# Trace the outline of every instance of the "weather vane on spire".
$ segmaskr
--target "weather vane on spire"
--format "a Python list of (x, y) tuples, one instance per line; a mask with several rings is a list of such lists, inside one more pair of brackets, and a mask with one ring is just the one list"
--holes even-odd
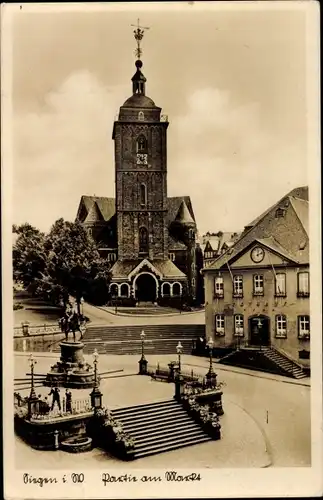
[(150, 27), (146, 27), (140, 26), (140, 21), (138, 18), (137, 23), (137, 25), (132, 24), (131, 26), (136, 27), (136, 28), (134, 31), (134, 37), (137, 43), (137, 48), (135, 49), (135, 53), (138, 58), (140, 58), (142, 54), (142, 50), (140, 46), (140, 44), (143, 38), (144, 34), (144, 30), (148, 30), (149, 28)]

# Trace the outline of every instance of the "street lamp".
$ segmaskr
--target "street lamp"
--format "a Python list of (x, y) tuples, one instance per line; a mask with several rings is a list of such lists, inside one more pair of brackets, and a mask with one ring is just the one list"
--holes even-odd
[(34, 387), (34, 367), (37, 362), (37, 361), (34, 360), (33, 355), (34, 354), (30, 354), (29, 358), (29, 362), (31, 370), (31, 389), (29, 398), (31, 399), (35, 399), (36, 397), (36, 395)]
[(208, 383), (209, 386), (212, 387), (216, 385), (216, 375), (214, 371), (213, 370), (213, 349), (214, 343), (212, 338), (210, 336), (210, 338), (207, 344), (209, 349), (210, 362), (209, 366), (209, 370), (206, 375), (206, 376)]
[(81, 312), (83, 318), (84, 315), (84, 299), (82, 296), (80, 300), (81, 306)]
[(31, 353), (29, 357), (29, 361), (31, 372), (31, 389), (30, 394), (28, 400), (28, 413), (29, 419), (33, 413), (37, 412), (37, 408), (39, 401), (36, 395), (34, 385), (34, 367), (37, 362), (38, 361), (35, 361), (32, 354)]
[(178, 356), (178, 373), (180, 376), (181, 372), (181, 355), (183, 351), (183, 347), (180, 341), (179, 341), (177, 346), (176, 348)]
[(94, 385), (93, 389), (91, 393), (91, 404), (95, 411), (100, 408), (102, 407), (102, 394), (99, 388), (99, 383), (97, 371), (98, 359), (99, 355), (96, 349), (95, 349), (93, 354), (94, 362), (93, 361), (94, 367)]
[(142, 330), (140, 335), (141, 341), (141, 359), (143, 360), (145, 359), (144, 352), (145, 333), (144, 330)]
[(144, 353), (144, 349), (145, 335), (146, 337), (144, 330), (142, 330), (140, 335), (141, 343), (141, 357), (139, 361), (139, 374), (144, 375), (148, 374), (147, 373), (147, 365), (148, 363), (145, 357)]

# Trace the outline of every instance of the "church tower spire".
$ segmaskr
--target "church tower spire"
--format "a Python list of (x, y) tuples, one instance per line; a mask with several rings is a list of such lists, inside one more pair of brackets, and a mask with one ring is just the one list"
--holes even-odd
[(144, 35), (144, 31), (149, 29), (149, 27), (144, 27), (140, 26), (140, 19), (137, 20), (137, 25), (131, 25), (137, 28), (134, 31), (134, 37), (137, 43), (137, 46), (135, 50), (135, 54), (138, 59), (136, 60), (135, 65), (137, 70), (132, 78), (133, 88), (133, 95), (138, 94), (145, 95), (145, 89), (146, 79), (141, 70), (143, 63), (141, 59), (142, 53), (141, 43)]

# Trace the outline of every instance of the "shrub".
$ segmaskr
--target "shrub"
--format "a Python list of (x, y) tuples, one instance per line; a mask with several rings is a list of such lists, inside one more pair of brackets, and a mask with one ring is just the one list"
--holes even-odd
[(23, 304), (19, 302), (15, 303), (14, 302), (13, 307), (14, 312), (15, 310), (19, 310), (24, 308)]

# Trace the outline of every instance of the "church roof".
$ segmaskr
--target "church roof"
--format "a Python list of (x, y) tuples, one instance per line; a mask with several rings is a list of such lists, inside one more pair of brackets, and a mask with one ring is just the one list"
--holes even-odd
[(194, 224), (195, 226), (195, 222), (192, 217), (189, 211), (185, 202), (185, 200), (183, 200), (179, 208), (178, 212), (176, 216), (175, 221), (184, 225), (189, 225)]
[[(105, 221), (109, 221), (115, 213), (115, 198), (101, 197), (82, 195), (79, 206), (77, 215), (77, 219), (83, 222), (88, 214), (92, 206), (96, 203)], [(183, 196), (181, 197), (167, 197), (167, 207), (168, 211), (167, 216), (167, 223), (168, 225), (175, 220), (177, 214), (183, 199), (193, 220), (195, 221), (195, 218), (191, 202), (190, 196)]]
[[(148, 258), (147, 263), (150, 267), (155, 268), (156, 271), (163, 276), (163, 279), (181, 279), (186, 278), (185, 274), (179, 269), (177, 267), (174, 263), (169, 260), (164, 261), (162, 260), (154, 260), (150, 262)], [(141, 266), (145, 263), (141, 260), (137, 259), (138, 260), (132, 260), (116, 261), (111, 269), (112, 279), (127, 279), (130, 273), (135, 270), (137, 266)], [(137, 272), (141, 272), (141, 270)]]
[(184, 201), (193, 220), (195, 221), (195, 218), (191, 202), (190, 196), (184, 196), (180, 197), (168, 197), (167, 200), (167, 207), (168, 211), (167, 218), (168, 225), (175, 220), (176, 217), (181, 204)]
[(133, 108), (156, 108), (156, 106), (153, 100), (147, 96), (142, 94), (133, 94), (132, 96), (125, 101), (122, 107)]
[(115, 213), (115, 198), (101, 197), (83, 195), (81, 198), (78, 211), (76, 218), (82, 222), (86, 219), (91, 211), (95, 210), (99, 210), (99, 212), (102, 216), (104, 221), (108, 222)]

